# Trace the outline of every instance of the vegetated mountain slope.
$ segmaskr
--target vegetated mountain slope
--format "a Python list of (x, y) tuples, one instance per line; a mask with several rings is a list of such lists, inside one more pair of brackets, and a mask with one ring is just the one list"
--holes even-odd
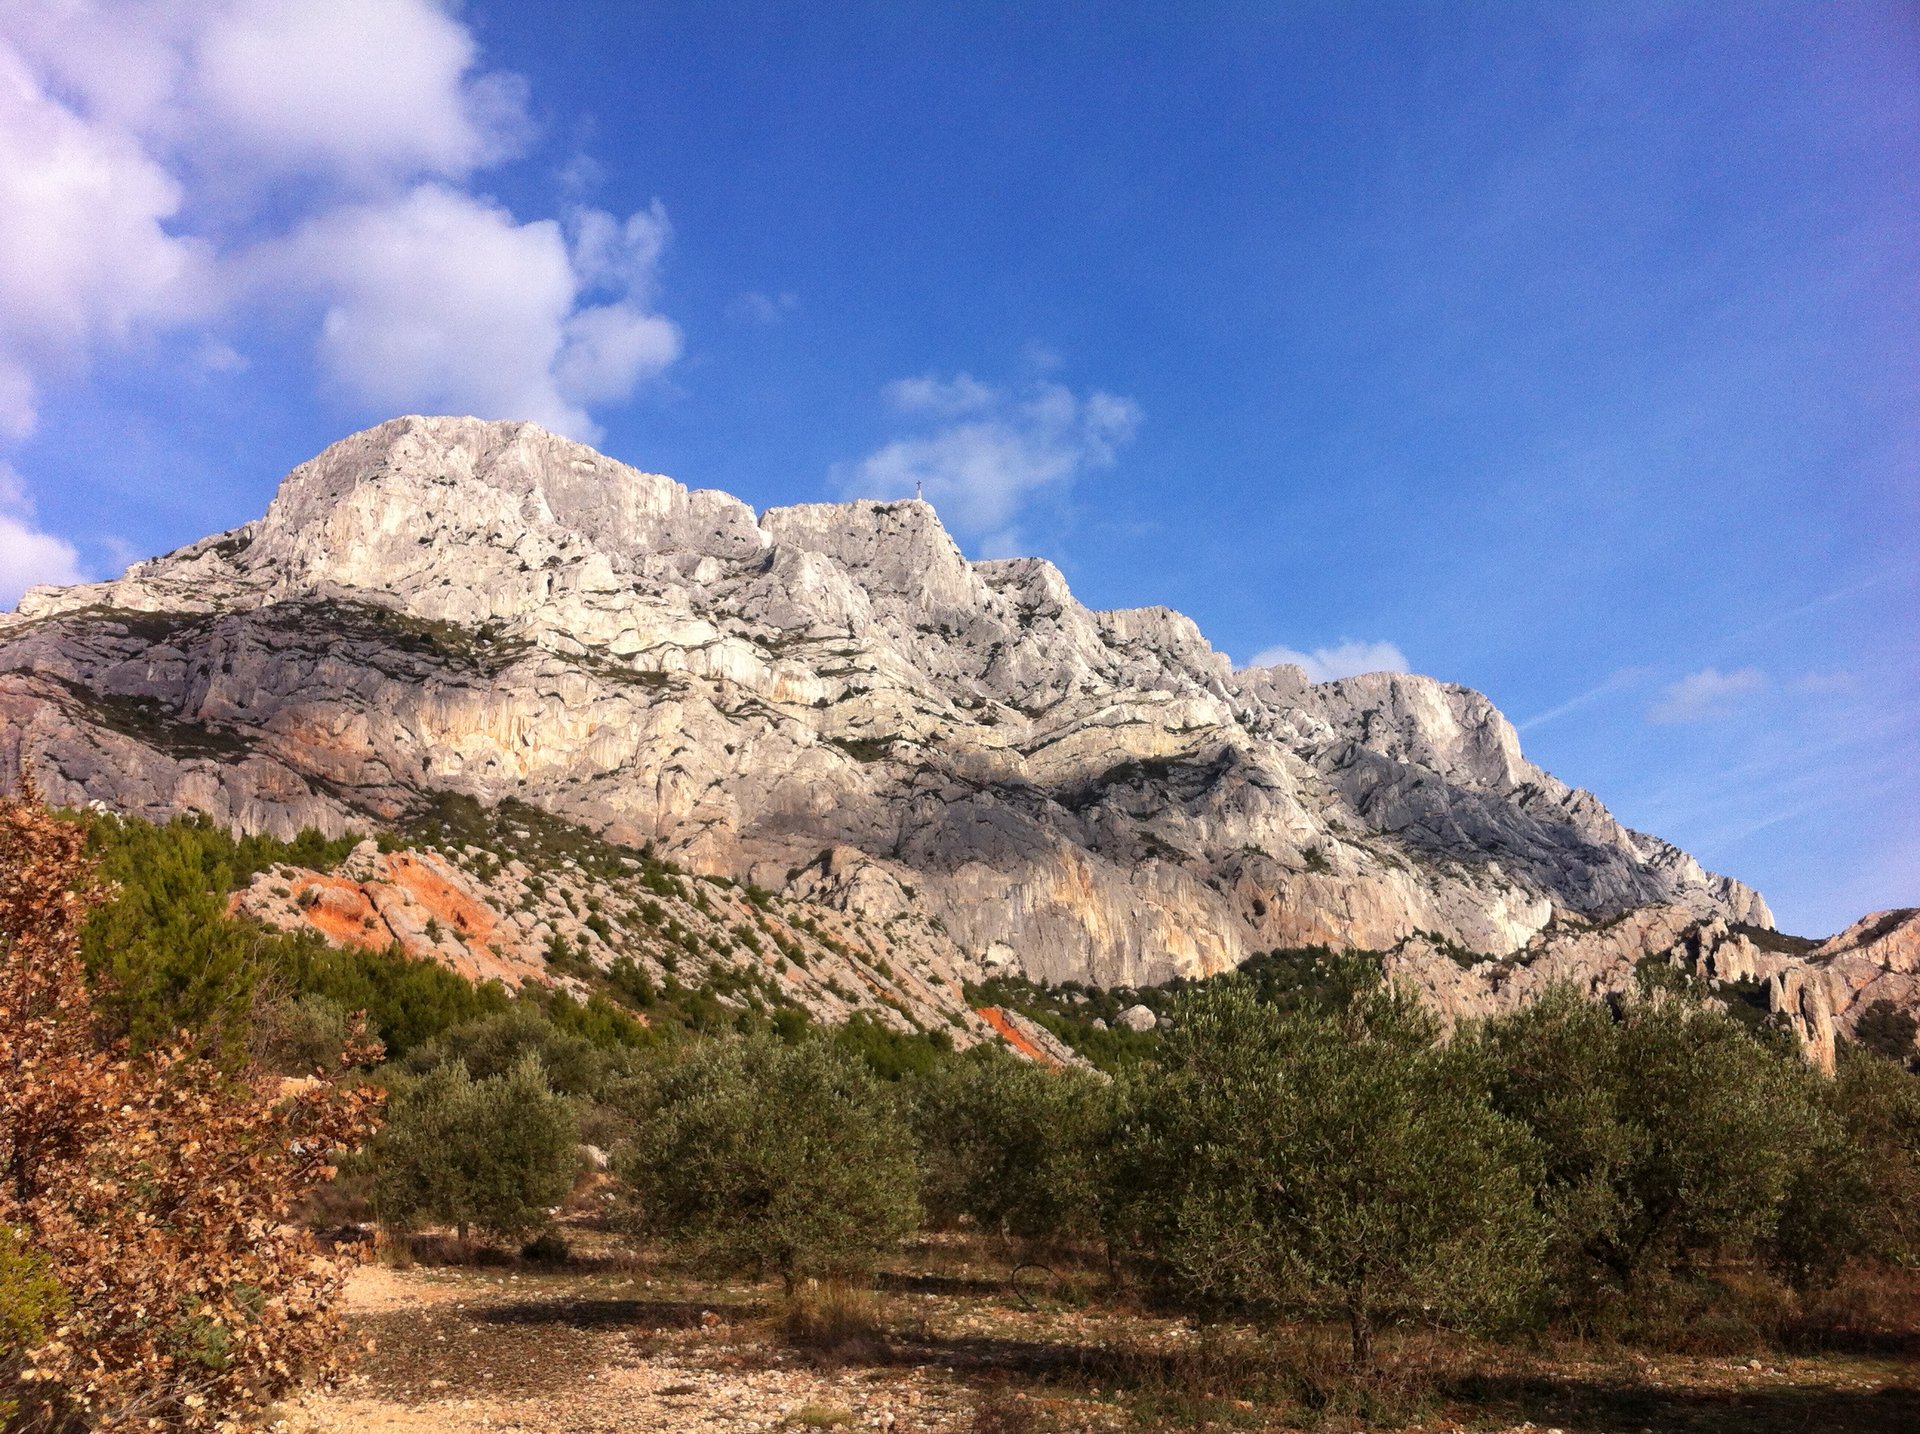
[(445, 965), (471, 980), (556, 986), (578, 996), (609, 995), (644, 1022), (684, 1020), (707, 1032), (798, 1012), (833, 1026), (860, 1015), (899, 1035), (932, 1035), (955, 1047), (1001, 1042), (1031, 1059), (1060, 1065), (1078, 1062), (1072, 1049), (1018, 1013), (970, 1004), (968, 982), (981, 974), (933, 921), (913, 913), (875, 921), (811, 901), (811, 884), (799, 880), (784, 894), (682, 871), (650, 854), (623, 849), (511, 798), (490, 809), (466, 798), (442, 795), (409, 816), (403, 832), (360, 842), (335, 870), (321, 871), (283, 864), (263, 870), (230, 899), (233, 912), (285, 930), (310, 930), (338, 946), (391, 949)]
[(528, 424), (411, 417), (349, 437), (289, 474), (264, 519), (135, 567), (117, 582), (33, 591), (0, 626), (0, 762), (17, 763), (49, 799), (159, 817), (194, 809), (246, 830), (344, 829), (396, 822), (439, 793), (521, 802), (692, 869), (808, 896), (879, 922), (913, 912), (939, 922), (960, 959), (1051, 978), (1129, 985), (1227, 969), (1253, 951), (1315, 943), (1386, 950), (1419, 932), (1470, 951), (1508, 954), (1560, 917), (1603, 920), (1652, 904), (1765, 928), (1772, 920), (1758, 893), (1615, 821), (1600, 802), (1526, 762), (1512, 727), (1483, 695), (1423, 677), (1383, 673), (1312, 685), (1292, 666), (1235, 671), (1186, 618), (1162, 607), (1097, 613), (1075, 602), (1057, 569), (1038, 559), (968, 562), (923, 502), (814, 504), (767, 511), (641, 472)]

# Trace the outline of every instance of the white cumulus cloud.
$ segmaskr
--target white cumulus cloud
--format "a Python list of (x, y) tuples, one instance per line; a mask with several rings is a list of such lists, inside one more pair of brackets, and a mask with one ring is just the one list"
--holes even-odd
[(1344, 639), (1338, 643), (1304, 651), (1281, 645), (1266, 648), (1254, 655), (1248, 666), (1261, 667), (1288, 664), (1300, 667), (1312, 682), (1324, 682), (1371, 672), (1409, 672), (1408, 659), (1394, 643), (1383, 641), (1366, 642)]
[(885, 387), (885, 397), (898, 414), (931, 426), (927, 432), (894, 440), (855, 464), (836, 468), (836, 483), (847, 496), (890, 498), (911, 496), (918, 486), (955, 530), (980, 539), (989, 555), (1014, 551), (1019, 541), (1014, 525), (1022, 508), (1041, 491), (1062, 488), (1084, 472), (1109, 466), (1137, 430), (1143, 415), (1131, 400), (1098, 390), (1081, 395), (1056, 382), (1040, 382), (1017, 390), (983, 383), (964, 373), (948, 378), (928, 376), (898, 380)]
[(1657, 724), (1680, 724), (1716, 720), (1730, 716), (1739, 710), (1743, 699), (1750, 698), (1766, 688), (1768, 680), (1759, 669), (1750, 667), (1723, 673), (1711, 666), (1685, 676), (1665, 687), (1660, 698), (1648, 712), (1648, 720)]
[(34, 432), (43, 375), (76, 371), (96, 345), (122, 343), (146, 327), (176, 323), (204, 309), (208, 298), (208, 250), (202, 243), (176, 236), (166, 226), (183, 204), (182, 186), (128, 135), (84, 118), (49, 94), (18, 52), (0, 41), (0, 436), (23, 438)]
[[(595, 209), (527, 222), (467, 187), (474, 173), (523, 151), (531, 129), (523, 80), (483, 66), (478, 41), (450, 2), (423, 0), (14, 0), (0, 8), (0, 438), (30, 435), (49, 382), (80, 373), (93, 353), (151, 334), (234, 321), (246, 309), (286, 307), (317, 324), (318, 364), (334, 390), (380, 412), (448, 407), (488, 417), (529, 417), (580, 437), (596, 433), (586, 408), (623, 399), (679, 356), (680, 332), (652, 302), (669, 226), (658, 204), (622, 219)], [(218, 369), (242, 372), (245, 355), (211, 335), (200, 351), (232, 357)]]
[[(262, 269), (263, 282), (307, 288), (325, 304), (318, 350), (327, 375), (355, 400), (380, 412), (423, 409), (532, 420), (573, 437), (598, 436), (584, 405), (626, 396), (640, 380), (668, 366), (679, 354), (679, 330), (647, 309), (642, 302), (665, 238), (665, 217), (652, 210), (620, 223), (598, 212), (580, 216), (574, 245), (556, 220), (519, 221), (506, 209), (443, 184), (427, 183), (392, 201), (340, 207), (311, 219), (279, 247)], [(620, 296), (599, 304), (584, 302), (598, 286), (621, 285)]]
[(243, 151), (261, 171), (320, 173), (362, 183), (379, 183), (422, 173), (457, 177), (516, 152), (526, 131), (524, 84), (512, 74), (478, 72), (478, 46), (470, 31), (439, 6), (424, 0), (259, 0), (217, 7), (193, 48), (189, 98), (194, 139)]
[(201, 172), (203, 180), (243, 193), (293, 174), (348, 186), (389, 185), (423, 175), (459, 177), (517, 152), (529, 132), (523, 81), (509, 73), (481, 70), (478, 42), (446, 5), (427, 0), (12, 0), (0, 32), (102, 125), (136, 137), (156, 153)]
[(69, 584), (87, 580), (75, 548), (63, 539), (38, 529), (32, 522), (32, 508), (23, 482), (12, 468), (0, 462), (0, 609), (11, 611), (27, 588), (39, 584)]

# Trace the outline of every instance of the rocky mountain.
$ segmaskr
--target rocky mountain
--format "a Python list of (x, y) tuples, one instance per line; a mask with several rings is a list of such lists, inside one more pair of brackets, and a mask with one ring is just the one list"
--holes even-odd
[(1075, 601), (1057, 568), (1038, 559), (968, 562), (924, 502), (809, 504), (766, 511), (632, 468), (528, 424), (410, 416), (349, 437), (288, 474), (263, 519), (133, 567), (117, 582), (32, 591), (0, 624), (0, 765), (27, 773), (49, 799), (159, 818), (190, 810), (248, 831), (374, 830), (449, 794), (492, 807), (507, 799), (678, 865), (882, 923), (912, 918), (937, 924), (954, 970), (1015, 968), (1037, 978), (1132, 985), (1226, 970), (1256, 950), (1312, 944), (1387, 949), (1414, 940), (1505, 958), (1543, 935), (1659, 906), (1679, 920), (1771, 928), (1765, 901), (1525, 760), (1512, 725), (1481, 694), (1423, 677), (1382, 673), (1314, 685), (1295, 667), (1237, 669), (1186, 618), (1163, 607), (1095, 612)]

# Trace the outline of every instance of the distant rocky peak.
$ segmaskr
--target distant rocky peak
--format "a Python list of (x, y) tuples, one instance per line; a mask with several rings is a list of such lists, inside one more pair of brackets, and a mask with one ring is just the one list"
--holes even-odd
[(856, 577), (871, 594), (904, 598), (919, 605), (978, 606), (984, 595), (983, 584), (929, 504), (918, 500), (893, 501), (856, 500), (842, 503), (812, 503), (768, 509), (760, 524), (769, 543), (822, 554)]
[(496, 423), (471, 419), (415, 416), (393, 420), (340, 441), (287, 475), (244, 559), (248, 569), (275, 571), (285, 584), (332, 581), (376, 590), (411, 586), (478, 546), (511, 553), (531, 568), (598, 556), (623, 569), (661, 552), (685, 552), (737, 560), (760, 553), (767, 543), (749, 506), (723, 493), (691, 491), (668, 477), (641, 471), (528, 423)]
[(1395, 760), (1423, 767), (1482, 789), (1505, 793), (1545, 776), (1523, 757), (1516, 729), (1483, 693), (1416, 674), (1380, 672), (1353, 676), (1311, 686), (1304, 698), (1339, 734)]

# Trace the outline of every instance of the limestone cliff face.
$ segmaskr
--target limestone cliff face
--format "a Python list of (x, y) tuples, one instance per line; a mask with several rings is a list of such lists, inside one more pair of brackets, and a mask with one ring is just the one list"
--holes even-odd
[(1293, 667), (1235, 670), (1185, 617), (1163, 608), (1096, 613), (1076, 602), (1058, 570), (1038, 559), (969, 563), (925, 503), (809, 504), (766, 512), (642, 472), (526, 424), (404, 417), (344, 440), (288, 475), (264, 518), (91, 586), (35, 590), (0, 625), (0, 766), (27, 771), (49, 798), (158, 817), (193, 809), (245, 830), (343, 829), (396, 818), (433, 791), (528, 802), (625, 844), (649, 843), (686, 866), (884, 917), (895, 902), (937, 918), (963, 957), (1047, 977), (1129, 985), (1223, 970), (1258, 949), (1313, 943), (1387, 949), (1421, 931), (1481, 953), (1515, 952), (1560, 913), (1599, 921), (1656, 903), (1698, 918), (1772, 925), (1760, 895), (1613, 819), (1599, 801), (1526, 762), (1511, 724), (1480, 694), (1418, 676), (1379, 674), (1314, 685)]

